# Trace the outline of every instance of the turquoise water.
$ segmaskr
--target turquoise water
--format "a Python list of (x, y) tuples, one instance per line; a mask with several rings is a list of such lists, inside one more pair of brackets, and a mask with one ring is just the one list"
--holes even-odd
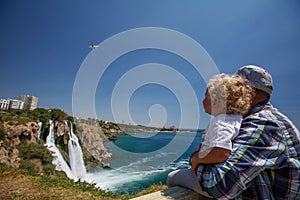
[(201, 140), (202, 133), (185, 133), (163, 132), (159, 133), (140, 133), (132, 135), (117, 135), (118, 139), (116, 141), (106, 143), (107, 148), (113, 155), (109, 161), (111, 168), (109, 169), (98, 168), (93, 170), (93, 172), (87, 174), (87, 178), (95, 182), (98, 187), (121, 193), (136, 193), (153, 184), (166, 184), (167, 175), (170, 171), (181, 168), (189, 168), (188, 160), (190, 155), (198, 146)]

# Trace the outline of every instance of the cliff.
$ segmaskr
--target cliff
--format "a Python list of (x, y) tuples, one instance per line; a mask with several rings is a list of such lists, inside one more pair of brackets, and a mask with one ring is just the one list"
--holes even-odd
[(79, 133), (81, 141), (83, 146), (97, 161), (102, 162), (102, 161), (110, 158), (112, 153), (108, 153), (106, 147), (104, 146), (104, 142), (108, 140), (100, 126), (97, 120), (96, 120), (75, 119), (74, 121), (76, 128)]
[(111, 122), (106, 121), (104, 120), (100, 120), (99, 123), (100, 126), (103, 131), (104, 134), (108, 136), (112, 135), (113, 134), (117, 134), (124, 133), (124, 130), (121, 129), (118, 124)]
[(38, 134), (39, 126), (36, 122), (19, 123), (16, 121), (10, 121), (8, 122), (4, 122), (3, 124), (4, 132), (6, 133), (6, 137), (5, 139), (0, 141), (0, 163), (4, 163), (13, 167), (18, 168), (20, 165), (19, 151), (17, 148), (17, 146), (23, 143), (24, 144), (36, 143)]
[[(55, 109), (48, 110), (44, 109), (37, 109), (33, 111), (14, 111), (6, 113), (0, 113), (0, 163), (4, 163), (15, 168), (25, 168), (38, 173), (55, 174), (55, 168), (52, 163), (53, 158), (50, 151), (45, 147), (47, 135), (49, 135), (50, 127), (49, 121), (52, 120), (54, 124), (54, 136), (55, 144), (59, 150), (64, 159), (69, 163), (68, 146), (68, 142), (70, 139), (70, 130), (73, 129), (73, 133), (78, 137), (83, 154), (84, 162), (88, 170), (96, 165), (100, 165), (103, 160), (109, 159), (111, 155), (104, 146), (104, 142), (109, 141), (99, 125), (99, 121), (83, 120), (77, 120), (69, 116), (61, 110)], [(42, 121), (42, 126), (40, 129), (38, 121)]]
[(121, 128), (120, 129), (124, 130), (124, 132), (129, 133), (133, 133), (150, 132), (159, 132), (160, 128), (150, 127), (145, 126), (141, 125), (133, 125), (123, 124), (119, 124), (117, 125)]

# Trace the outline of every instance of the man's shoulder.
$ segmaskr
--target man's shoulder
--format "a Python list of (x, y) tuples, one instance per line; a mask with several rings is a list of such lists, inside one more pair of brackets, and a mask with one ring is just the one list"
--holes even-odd
[(243, 124), (247, 124), (248, 127), (250, 123), (254, 125), (257, 124), (263, 124), (269, 126), (276, 126), (282, 127), (283, 124), (288, 125), (292, 125), (292, 123), (287, 116), (286, 116), (282, 113), (276, 108), (274, 107), (269, 103), (259, 110), (256, 110), (256, 112), (254, 112), (243, 118), (242, 125), (243, 127)]
[(268, 103), (261, 107), (257, 106), (254, 110), (256, 111), (251, 113), (250, 114), (245, 117), (244, 116), (243, 122), (252, 121), (275, 121), (273, 122), (280, 120), (281, 117), (278, 118), (278, 116), (284, 116), (279, 110), (274, 107), (269, 103)]

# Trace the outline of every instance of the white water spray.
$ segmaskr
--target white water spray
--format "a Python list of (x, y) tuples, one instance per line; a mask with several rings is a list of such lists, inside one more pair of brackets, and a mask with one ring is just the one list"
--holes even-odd
[[(69, 135), (70, 138), (68, 142), (68, 152), (71, 169), (74, 176), (80, 179), (85, 177), (86, 175), (86, 168), (84, 164), (83, 157), (82, 149), (81, 149), (78, 138), (77, 137), (73, 132), (73, 126), (71, 123)], [(68, 123), (66, 122), (65, 123), (68, 127)]]
[(42, 127), (43, 123), (42, 122), (38, 122), (39, 128), (38, 132), (38, 136), (37, 139), (40, 140), (41, 130), (42, 132)]
[[(72, 129), (72, 123), (71, 126), (71, 131), (69, 131), (70, 140), (68, 141), (69, 157), (69, 162), (71, 166), (71, 168), (66, 162), (58, 149), (55, 144), (54, 131), (54, 124), (52, 120), (50, 120), (50, 127), (49, 134), (46, 139), (46, 143), (45, 145), (49, 151), (51, 151), (54, 158), (52, 163), (56, 166), (56, 170), (60, 171), (64, 171), (66, 173), (67, 177), (76, 181), (79, 179), (84, 177), (86, 173), (86, 169), (84, 164), (82, 151), (77, 138)], [(67, 122), (65, 122), (66, 124), (67, 126)]]

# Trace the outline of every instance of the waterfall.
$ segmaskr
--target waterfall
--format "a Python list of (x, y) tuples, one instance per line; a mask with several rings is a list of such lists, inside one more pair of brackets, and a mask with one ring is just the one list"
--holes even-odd
[(38, 122), (39, 127), (37, 140), (40, 140), (41, 130), (42, 132), (42, 127), (43, 123), (42, 122)]
[[(82, 150), (77, 137), (73, 132), (73, 126), (71, 122), (69, 136), (70, 138), (68, 142), (68, 152), (71, 169), (75, 177), (79, 178), (84, 178), (86, 175), (86, 168), (84, 164)], [(65, 122), (66, 125), (69, 125), (67, 124), (69, 123)]]
[(55, 144), (54, 133), (54, 124), (52, 120), (50, 120), (50, 127), (49, 134), (46, 139), (46, 143), (45, 145), (49, 151), (51, 151), (54, 158), (52, 162), (56, 167), (56, 170), (60, 171), (64, 171), (66, 173), (67, 177), (76, 181), (79, 179), (75, 176), (66, 162), (58, 149)]

